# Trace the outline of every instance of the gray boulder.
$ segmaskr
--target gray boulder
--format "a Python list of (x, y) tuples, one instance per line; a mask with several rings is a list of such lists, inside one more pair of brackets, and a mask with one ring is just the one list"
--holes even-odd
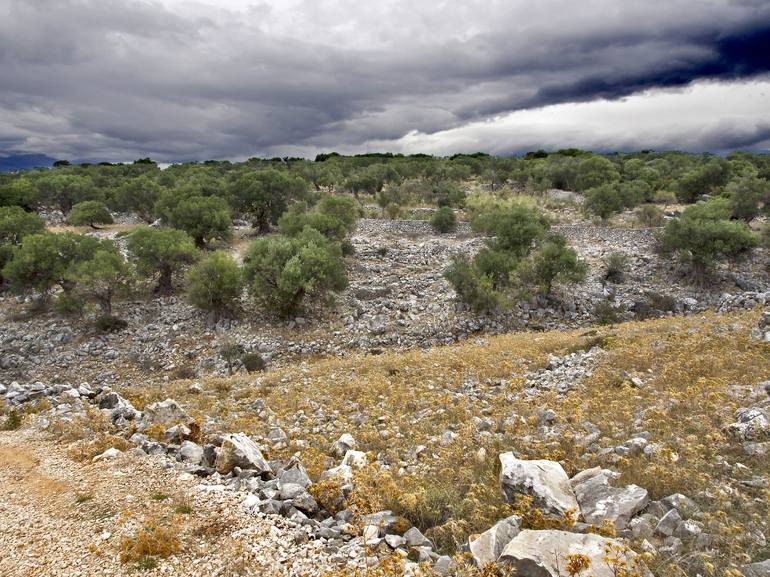
[(756, 441), (770, 439), (770, 413), (765, 409), (758, 407), (752, 407), (748, 408), (740, 408), (736, 410), (735, 415), (736, 421), (727, 427), (728, 432), (737, 439), (743, 441)]
[(745, 577), (770, 577), (770, 559), (759, 562), (757, 562), (741, 566), (741, 571)]
[(255, 470), (259, 474), (263, 474), (271, 472), (269, 464), (263, 456), (258, 446), (248, 436), (243, 433), (238, 433), (234, 434), (227, 434), (223, 436), (222, 444), (216, 458), (215, 467), (218, 473), (222, 474), (226, 474), (232, 471), (233, 467), (239, 467), (243, 469)]
[(521, 517), (514, 515), (500, 521), (492, 527), (480, 535), (470, 535), (468, 544), (470, 552), (477, 566), (482, 567), (490, 563), (496, 562), (505, 547), (520, 531)]
[(199, 445), (190, 441), (182, 441), (179, 452), (181, 460), (184, 462), (198, 465), (202, 462), (204, 454), (204, 449)]
[(625, 529), (632, 517), (641, 511), (649, 502), (648, 490), (632, 484), (621, 488), (612, 486), (609, 481), (617, 479), (620, 475), (612, 471), (597, 467), (579, 473), (569, 481), (573, 489), (583, 517), (586, 522), (596, 525), (601, 525), (605, 520), (613, 523), (617, 532)]
[(507, 502), (513, 502), (517, 494), (530, 495), (533, 499), (533, 505), (541, 509), (544, 513), (565, 516), (569, 511), (576, 512), (580, 509), (565, 471), (559, 463), (545, 460), (521, 460), (516, 458), (512, 452), (507, 452), (499, 455), (502, 466), (500, 476), (500, 484), (503, 497)]
[(161, 426), (167, 429), (173, 426), (182, 424), (185, 425), (193, 421), (190, 417), (180, 406), (174, 399), (167, 399), (166, 400), (148, 405), (145, 409), (139, 425), (139, 431), (143, 430), (153, 424)]
[[(620, 541), (605, 538), (595, 534), (579, 534), (555, 530), (523, 530), (506, 546), (498, 562), (510, 565), (516, 577), (562, 577), (560, 570), (566, 566), (568, 557), (574, 554), (584, 554), (589, 560), (589, 571), (592, 577), (616, 577), (620, 563), (626, 563), (641, 575), (647, 576), (652, 575), (633, 551), (624, 547)], [(618, 561), (604, 561), (610, 547), (614, 551), (610, 555)]]

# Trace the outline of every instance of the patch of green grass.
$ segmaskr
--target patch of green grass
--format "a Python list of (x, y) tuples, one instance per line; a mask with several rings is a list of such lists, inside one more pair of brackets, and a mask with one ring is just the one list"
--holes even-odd
[(188, 502), (177, 503), (174, 510), (176, 514), (183, 514), (187, 515), (192, 514), (193, 508)]
[(169, 495), (162, 493), (153, 493), (151, 496), (152, 499), (156, 501), (162, 501), (166, 500), (170, 498)]
[(75, 499), (76, 504), (82, 504), (90, 501), (94, 499), (93, 495), (89, 494), (78, 494)]

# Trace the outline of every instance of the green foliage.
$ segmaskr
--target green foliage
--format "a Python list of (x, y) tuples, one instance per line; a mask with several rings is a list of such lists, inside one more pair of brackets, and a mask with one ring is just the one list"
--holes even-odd
[(577, 190), (583, 191), (620, 181), (620, 175), (614, 164), (604, 157), (594, 156), (581, 161), (577, 168), (576, 181)]
[(192, 239), (186, 232), (174, 229), (157, 229), (144, 226), (136, 229), (127, 236), (127, 247), (138, 273), (145, 278), (152, 278), (157, 277), (157, 284), (156, 291), (163, 295), (169, 295), (172, 291), (172, 276), (185, 265), (194, 262), (197, 256), (197, 252)]
[(340, 242), (347, 238), (355, 229), (360, 211), (358, 204), (353, 198), (345, 196), (324, 195), (312, 209), (308, 210), (306, 203), (295, 203), (282, 215), (278, 222), (281, 233), (290, 236), (295, 236), (303, 231), (305, 227), (314, 228), (329, 238)]
[(615, 214), (623, 210), (625, 203), (617, 185), (611, 184), (606, 184), (589, 189), (586, 193), (586, 197), (585, 208), (605, 221)]
[(677, 196), (681, 201), (690, 203), (696, 200), (699, 196), (712, 193), (715, 189), (724, 185), (728, 176), (728, 166), (727, 162), (721, 159), (713, 159), (704, 165), (684, 175), (679, 181), (677, 187)]
[(187, 285), (188, 297), (191, 303), (204, 310), (213, 312), (218, 316), (223, 313), (232, 312), (239, 297), (242, 289), (240, 268), (233, 258), (220, 250), (209, 255), (191, 267), (187, 274)]
[(675, 193), (667, 190), (659, 190), (654, 193), (653, 198), (653, 202), (657, 204), (672, 204), (677, 201), (677, 197)]
[(760, 206), (764, 201), (767, 210), (767, 203), (770, 198), (770, 184), (767, 180), (753, 176), (743, 176), (729, 182), (725, 189), (730, 199), (731, 213), (733, 218), (739, 219), (749, 222), (758, 216), (760, 212)]
[(624, 282), (625, 274), (628, 267), (629, 260), (626, 254), (619, 252), (612, 252), (604, 258), (605, 270), (605, 277), (608, 281), (616, 283)]
[(89, 259), (79, 263), (70, 270), (69, 277), (78, 285), (78, 292), (87, 298), (96, 301), (104, 314), (110, 314), (112, 310), (112, 300), (114, 296), (129, 293), (133, 276), (131, 268), (120, 253), (115, 244), (105, 244)]
[(735, 258), (752, 250), (758, 243), (758, 239), (748, 228), (744, 222), (726, 220), (725, 214), (729, 215), (729, 204), (725, 203), (726, 199), (713, 199), (708, 202), (692, 206), (685, 210), (681, 217), (668, 222), (659, 239), (659, 248), (663, 254), (677, 254), (681, 264), (691, 272), (693, 279), (697, 282), (702, 282), (713, 268), (717, 261), (727, 258)]
[(267, 366), (267, 364), (263, 357), (258, 353), (245, 353), (241, 359), (241, 362), (248, 373), (264, 371)]
[(448, 268), (444, 271), (444, 276), (453, 287), (461, 301), (466, 304), (476, 313), (488, 313), (497, 310), (503, 306), (505, 302), (503, 294), (494, 289), (492, 281), (488, 276), (480, 272), (466, 255), (456, 255)]
[(143, 220), (149, 223), (153, 221), (155, 217), (155, 206), (159, 199), (163, 189), (154, 179), (147, 176), (141, 176), (122, 183), (117, 189), (114, 194), (113, 203), (116, 209), (125, 211), (134, 212)]
[(33, 206), (37, 196), (37, 189), (28, 178), (16, 178), (8, 182), (0, 185), (0, 207), (10, 206), (29, 207)]
[(443, 233), (447, 233), (452, 231), (456, 228), (457, 220), (454, 210), (448, 206), (445, 206), (438, 209), (433, 215), (430, 221), (431, 225), (436, 232)]
[(616, 324), (620, 319), (620, 315), (623, 311), (622, 307), (615, 307), (610, 301), (601, 301), (594, 306), (593, 313), (594, 318), (597, 323), (603, 325)]
[(56, 205), (66, 216), (75, 204), (88, 200), (98, 200), (99, 195), (93, 186), (93, 182), (90, 177), (61, 173), (56, 171), (38, 179), (36, 200), (40, 203), (46, 205)]
[(522, 278), (527, 281), (530, 277), (539, 286), (543, 293), (550, 294), (554, 282), (569, 283), (582, 282), (586, 278), (588, 267), (585, 262), (579, 260), (575, 251), (566, 245), (566, 239), (560, 235), (550, 235), (539, 244), (526, 267), (526, 272), (522, 272)]
[(635, 213), (637, 220), (642, 226), (649, 227), (659, 227), (663, 225), (664, 219), (664, 214), (663, 210), (653, 204), (644, 204), (636, 208)]
[(14, 250), (21, 242), (23, 238), (32, 234), (42, 233), (45, 229), (45, 224), (43, 220), (34, 213), (29, 213), (17, 206), (8, 206), (6, 207), (0, 207), (0, 280), (2, 280), (2, 269), (12, 258)]
[(77, 226), (89, 226), (93, 228), (99, 228), (94, 225), (101, 224), (113, 224), (113, 218), (105, 204), (99, 201), (92, 200), (80, 202), (74, 205), (68, 215), (67, 221), (70, 225)]
[(245, 258), (244, 275), (250, 294), (267, 310), (276, 312), (284, 318), (301, 312), (305, 297), (320, 297), (332, 290), (343, 290), (347, 285), (347, 278), (339, 243), (330, 240), (314, 229), (307, 227), (295, 237), (275, 236), (257, 240), (249, 248)]
[(101, 241), (92, 237), (67, 232), (59, 234), (33, 234), (24, 237), (18, 249), (14, 251), (12, 259), (3, 268), (3, 277), (9, 281), (14, 289), (21, 291), (32, 289), (39, 291), (45, 297), (54, 286), (58, 285), (66, 292), (72, 290), (76, 284), (71, 271), (81, 263), (93, 257), (97, 250), (106, 248), (113, 244), (111, 241)]
[(229, 193), (232, 205), (236, 212), (251, 220), (253, 225), (259, 232), (264, 233), (268, 231), (271, 224), (276, 224), (279, 218), (283, 214), (291, 200), (302, 200), (306, 198), (308, 190), (308, 183), (302, 177), (271, 169), (245, 173), (232, 182), (229, 188)]
[(197, 248), (202, 248), (210, 241), (215, 239), (228, 240), (231, 236), (231, 224), (229, 206), (224, 199), (212, 196), (190, 196), (181, 200), (167, 212), (166, 222), (173, 227), (187, 232), (193, 239)]
[(445, 277), (453, 286), (459, 298), (477, 312), (491, 312), (505, 305), (515, 293), (525, 294), (529, 285), (534, 285), (546, 294), (550, 293), (555, 282), (573, 283), (584, 280), (587, 270), (586, 264), (578, 260), (576, 252), (567, 246), (564, 238), (558, 235), (546, 235), (550, 224), (546, 216), (534, 207), (520, 202), (504, 203), (480, 201), (475, 198), (469, 201), (473, 228), (497, 235), (487, 240), (487, 246), (478, 252), (472, 260), (464, 256), (456, 257), (445, 273)]
[(127, 328), (128, 324), (126, 321), (110, 314), (103, 314), (96, 318), (94, 325), (97, 329), (103, 332), (118, 332)]

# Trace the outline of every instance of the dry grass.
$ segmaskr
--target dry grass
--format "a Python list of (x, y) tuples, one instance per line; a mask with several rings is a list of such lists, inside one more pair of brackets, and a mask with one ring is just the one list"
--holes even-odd
[(145, 521), (133, 536), (123, 538), (120, 544), (120, 560), (124, 563), (133, 561), (139, 562), (148, 557), (167, 557), (176, 553), (182, 548), (178, 533), (173, 523), (168, 525), (154, 519), (150, 519)]
[[(138, 406), (171, 396), (182, 402), (198, 420), (205, 414), (220, 419), (222, 430), (243, 431), (258, 438), (267, 434), (268, 423), (258, 418), (249, 405), (258, 398), (274, 411), (293, 442), (283, 450), (268, 450), (269, 458), (285, 458), (297, 451), (313, 477), (339, 460), (330, 454), (330, 444), (343, 432), (353, 432), (361, 448), (392, 466), (387, 470), (368, 468), (358, 474), (358, 488), (347, 502), (362, 513), (388, 507), (423, 529), (446, 552), (473, 533), (483, 530), (513, 510), (499, 498), (497, 453), (512, 450), (523, 458), (558, 459), (570, 475), (597, 463), (620, 470), (624, 481), (645, 486), (655, 499), (678, 491), (695, 498), (706, 513), (707, 530), (716, 536), (715, 553), (707, 560), (718, 574), (757, 556), (747, 536), (767, 529), (770, 499), (760, 490), (733, 487), (730, 468), (720, 464), (716, 456), (748, 466), (750, 475), (770, 475), (769, 462), (745, 458), (722, 432), (739, 402), (730, 392), (731, 384), (754, 385), (770, 376), (770, 347), (748, 338), (759, 313), (754, 311), (725, 315), (709, 314), (634, 322), (588, 331), (522, 333), (465, 341), (456, 345), (425, 350), (310, 360), (260, 375), (203, 379), (203, 394), (189, 395), (186, 381), (129, 389), (129, 396)], [(523, 372), (543, 367), (549, 354), (561, 355), (598, 344), (606, 350), (593, 374), (565, 399), (546, 392), (533, 400), (523, 395)], [(601, 429), (600, 446), (612, 448), (645, 429), (664, 448), (652, 459), (640, 456), (607, 462), (577, 444), (587, 420)], [(562, 434), (551, 438), (543, 436), (536, 425), (539, 406), (556, 410)], [(334, 487), (323, 485), (314, 490), (322, 502), (333, 503), (338, 495)], [(531, 526), (539, 525), (538, 513), (518, 504)], [(474, 421), (479, 416), (492, 422), (491, 431), (479, 431)], [(438, 437), (449, 429), (458, 435), (454, 441), (442, 446)], [(418, 444), (427, 447), (415, 465), (409, 455)], [(645, 386), (634, 389), (629, 378), (641, 375)], [(664, 575), (670, 568), (657, 568)]]

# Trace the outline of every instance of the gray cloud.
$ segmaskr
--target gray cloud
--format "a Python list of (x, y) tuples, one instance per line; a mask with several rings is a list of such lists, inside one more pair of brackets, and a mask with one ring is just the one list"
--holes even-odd
[[(410, 133), (439, 135), (518, 110), (535, 110), (543, 106), (621, 98), (645, 90), (686, 86), (703, 78), (730, 81), (758, 76), (769, 69), (770, 5), (753, 1), (664, 2), (548, 1), (535, 3), (470, 0), (462, 3), (389, 0), (366, 4), (352, 0), (286, 0), (282, 2), (212, 2), (85, 0), (0, 0), (0, 141), (5, 149), (40, 152), (75, 158), (121, 160), (150, 155), (161, 160), (235, 158), (286, 150), (365, 149), (375, 145), (401, 147)], [(493, 150), (511, 149), (491, 132), (478, 148)], [(704, 125), (702, 148), (724, 148), (709, 132)], [(755, 123), (757, 142), (769, 118), (760, 114)], [(578, 135), (577, 143), (593, 143), (591, 134)], [(638, 147), (648, 146), (639, 136)], [(720, 119), (704, 118), (711, 125)]]

